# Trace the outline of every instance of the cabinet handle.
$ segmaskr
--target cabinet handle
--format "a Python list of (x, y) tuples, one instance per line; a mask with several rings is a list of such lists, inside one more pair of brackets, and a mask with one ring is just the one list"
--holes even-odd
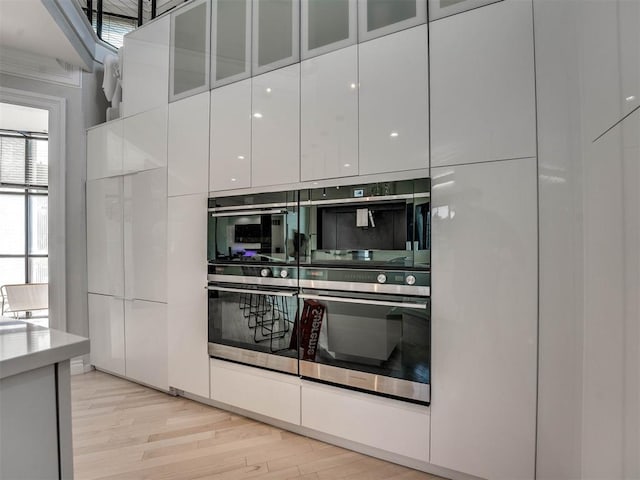
[(344, 303), (362, 304), (369, 305), (375, 305), (406, 308), (424, 310), (427, 308), (427, 304), (413, 303), (397, 302), (373, 300), (329, 296), (305, 294), (300, 294), (299, 299), (309, 299), (329, 301)]
[(260, 295), (264, 295), (286, 297), (292, 297), (297, 296), (295, 292), (269, 291), (265, 290), (243, 289), (226, 287), (212, 286), (206, 286), (205, 289), (213, 291), (219, 291), (237, 293), (243, 293)]

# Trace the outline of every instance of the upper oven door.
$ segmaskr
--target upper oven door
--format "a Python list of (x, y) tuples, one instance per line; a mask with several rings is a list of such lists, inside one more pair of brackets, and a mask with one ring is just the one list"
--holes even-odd
[(300, 211), (301, 234), (300, 239), (301, 265), (326, 266), (349, 266), (386, 269), (391, 268), (428, 269), (430, 262), (430, 246), (429, 242), (430, 206), (429, 179), (414, 180), (313, 189), (301, 192)]
[(282, 192), (275, 194), (267, 194), (250, 196), (209, 199), (208, 220), (208, 262), (213, 263), (268, 263), (285, 264), (296, 263), (294, 240), (298, 228), (297, 195), (293, 192)]

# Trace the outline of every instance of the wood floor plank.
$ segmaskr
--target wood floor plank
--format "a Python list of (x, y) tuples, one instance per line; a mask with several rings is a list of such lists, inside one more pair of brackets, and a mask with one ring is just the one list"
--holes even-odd
[(324, 480), (337, 479), (360, 480), (438, 480), (438, 477), (360, 454), (286, 431), (241, 416), (180, 397), (174, 397), (111, 375), (96, 371), (72, 377), (72, 406), (75, 478), (79, 480)]

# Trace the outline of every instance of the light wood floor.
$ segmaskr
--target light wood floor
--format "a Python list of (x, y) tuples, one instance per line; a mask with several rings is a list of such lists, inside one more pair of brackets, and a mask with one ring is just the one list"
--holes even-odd
[(95, 371), (72, 377), (72, 408), (75, 476), (77, 480), (100, 479), (124, 480), (133, 479), (250, 479), (265, 480), (308, 479), (387, 480), (435, 480), (439, 478), (288, 432), (244, 417), (182, 398), (174, 397), (104, 373)]

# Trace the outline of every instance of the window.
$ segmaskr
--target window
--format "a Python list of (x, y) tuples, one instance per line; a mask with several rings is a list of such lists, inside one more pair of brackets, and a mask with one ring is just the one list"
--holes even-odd
[[(0, 134), (0, 232), (0, 285), (27, 283), (48, 283), (48, 139), (46, 135), (2, 130)], [(48, 311), (42, 311), (27, 316), (39, 319), (38, 323), (47, 324)]]

